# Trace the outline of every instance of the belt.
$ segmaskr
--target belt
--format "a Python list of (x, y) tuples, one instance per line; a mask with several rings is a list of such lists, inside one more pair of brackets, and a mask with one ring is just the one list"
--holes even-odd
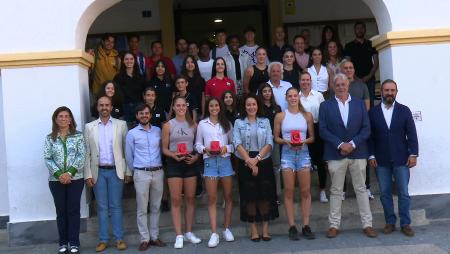
[(105, 166), (99, 165), (99, 168), (106, 169), (111, 169), (109, 170), (116, 169), (116, 166), (114, 165), (103, 165)]
[(150, 171), (156, 171), (164, 169), (160, 166), (156, 167), (152, 167), (136, 168), (133, 169), (137, 170), (148, 171), (152, 172)]

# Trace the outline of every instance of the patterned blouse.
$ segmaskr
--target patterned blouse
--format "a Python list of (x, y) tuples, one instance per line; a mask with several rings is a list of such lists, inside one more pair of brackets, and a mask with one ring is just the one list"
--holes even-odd
[(53, 141), (50, 134), (46, 136), (44, 151), (44, 157), (45, 163), (49, 171), (49, 181), (58, 181), (59, 176), (67, 172), (71, 172), (73, 180), (83, 179), (83, 169), (85, 161), (86, 152), (84, 138), (81, 132), (76, 131), (74, 134), (67, 136), (65, 140), (60, 137), (59, 132), (55, 141)]

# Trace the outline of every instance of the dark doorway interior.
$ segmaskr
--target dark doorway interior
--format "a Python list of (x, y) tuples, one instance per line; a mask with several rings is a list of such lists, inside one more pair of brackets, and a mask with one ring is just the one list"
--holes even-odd
[[(175, 9), (175, 25), (176, 37), (182, 36), (188, 40), (197, 42), (206, 39), (212, 42), (214, 41), (214, 31), (218, 29), (225, 29), (228, 35), (238, 35), (241, 39), (241, 44), (245, 43), (243, 36), (243, 30), (248, 26), (253, 26), (256, 30), (256, 42), (260, 45), (268, 45), (269, 38), (268, 29), (268, 23), (267, 10), (265, 5), (253, 5), (249, 6), (228, 7), (216, 8), (188, 9)], [(215, 18), (224, 20), (220, 23), (214, 22)]]

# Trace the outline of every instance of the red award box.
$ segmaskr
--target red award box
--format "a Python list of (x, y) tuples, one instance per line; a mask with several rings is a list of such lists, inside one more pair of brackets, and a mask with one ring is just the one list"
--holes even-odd
[(220, 142), (218, 141), (211, 141), (210, 144), (210, 153), (213, 154), (220, 154)]
[(177, 146), (177, 153), (180, 155), (187, 155), (187, 144), (185, 143), (178, 143)]
[(294, 130), (292, 131), (291, 132), (291, 143), (294, 145), (301, 145), (301, 134), (299, 130)]

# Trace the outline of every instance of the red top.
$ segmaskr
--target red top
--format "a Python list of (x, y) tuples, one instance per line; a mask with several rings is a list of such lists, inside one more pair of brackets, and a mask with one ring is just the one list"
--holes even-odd
[[(163, 56), (161, 56), (160, 59), (161, 60), (165, 63), (167, 70), (165, 71), (169, 71), (172, 76), (175, 76), (176, 74), (176, 69), (174, 65), (174, 64), (170, 58)], [(153, 71), (155, 63), (159, 60), (153, 60), (153, 56), (147, 56), (145, 59), (146, 64), (150, 79), (152, 76), (153, 78)]]
[(211, 96), (220, 99), (224, 91), (232, 91), (235, 95), (236, 91), (234, 81), (226, 77), (222, 79), (218, 79), (217, 77), (213, 77), (213, 78), (207, 81), (206, 83), (205, 90), (205, 95), (207, 96)]

